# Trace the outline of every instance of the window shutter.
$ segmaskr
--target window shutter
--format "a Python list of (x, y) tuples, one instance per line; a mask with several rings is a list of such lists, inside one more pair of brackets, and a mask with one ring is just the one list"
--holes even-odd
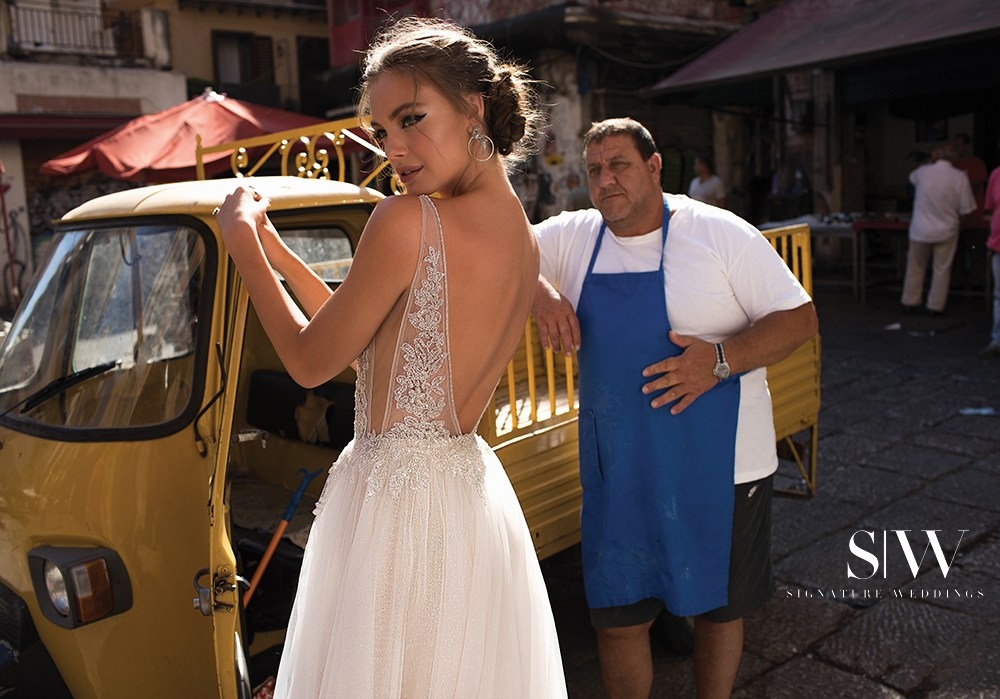
[(274, 55), (272, 38), (268, 36), (253, 36), (251, 46), (251, 70), (250, 83), (257, 84), (275, 85)]

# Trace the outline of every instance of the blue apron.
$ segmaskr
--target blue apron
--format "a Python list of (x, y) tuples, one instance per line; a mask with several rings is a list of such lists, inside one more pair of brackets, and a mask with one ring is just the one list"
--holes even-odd
[(642, 376), (643, 368), (682, 351), (667, 338), (670, 326), (666, 311), (662, 247), (666, 244), (670, 213), (665, 201), (660, 266), (654, 272), (595, 274), (593, 270), (607, 226), (602, 224), (588, 268), (577, 309), (581, 329), (579, 438), (580, 468), (583, 496), (581, 553), (588, 606), (594, 608), (629, 605), (647, 598), (660, 599), (675, 616), (696, 615), (726, 605), (732, 522), (736, 431), (740, 394), (738, 376), (719, 383), (678, 415), (670, 415), (668, 405), (655, 410), (649, 405), (655, 394), (643, 395), (641, 388), (649, 379)]

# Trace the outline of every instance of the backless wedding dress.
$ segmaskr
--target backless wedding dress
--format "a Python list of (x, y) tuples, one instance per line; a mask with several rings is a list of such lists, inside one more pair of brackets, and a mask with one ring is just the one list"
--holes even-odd
[(274, 694), (283, 699), (343, 698), (348, 699), (509, 697), (513, 699), (544, 699), (567, 696), (556, 631), (545, 586), (520, 505), (499, 460), (480, 436), (461, 433), (452, 394), (444, 240), (436, 209), (429, 198), (421, 197), (422, 218), (421, 251), (407, 299), (400, 301), (359, 358), (356, 391), (355, 437), (333, 465), (316, 507)]

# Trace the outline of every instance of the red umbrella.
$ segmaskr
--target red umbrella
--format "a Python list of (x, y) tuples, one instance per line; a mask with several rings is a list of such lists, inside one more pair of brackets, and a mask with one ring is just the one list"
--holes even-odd
[[(191, 180), (196, 178), (195, 167), (196, 136), (201, 134), (203, 146), (208, 146), (261, 135), (323, 123), (320, 119), (283, 110), (240, 101), (207, 89), (204, 94), (179, 105), (134, 119), (43, 164), (40, 172), (49, 175), (66, 175), (97, 169), (115, 179), (153, 183)], [(229, 170), (229, 153), (213, 153), (204, 158), (208, 177)]]

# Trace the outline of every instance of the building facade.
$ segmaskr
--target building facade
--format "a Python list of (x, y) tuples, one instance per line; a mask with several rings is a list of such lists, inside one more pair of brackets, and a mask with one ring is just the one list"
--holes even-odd
[(550, 125), (539, 156), (514, 180), (530, 217), (536, 221), (572, 206), (585, 182), (580, 139), (593, 120), (629, 115), (648, 125), (664, 156), (664, 187), (673, 191), (686, 191), (695, 154), (713, 149), (712, 113), (696, 105), (655, 103), (644, 90), (753, 19), (774, 1), (730, 0), (580, 0), (575, 2), (536, 0), (400, 0), (396, 2), (361, 0), (330, 0), (331, 72), (329, 93), (345, 97), (341, 104), (331, 104), (332, 114), (350, 111), (349, 92), (358, 79), (357, 66), (361, 53), (386, 16), (412, 14), (446, 17), (470, 28), (479, 36), (488, 39), (504, 53), (525, 63), (541, 88), (541, 102), (548, 108)]
[(0, 286), (0, 313), (7, 316), (15, 306), (11, 286), (25, 286), (51, 231), (51, 222), (82, 201), (107, 192), (133, 185), (98, 176), (45, 177), (38, 171), (42, 163), (140, 115), (157, 112), (183, 102), (209, 87), (246, 101), (322, 116), (327, 104), (321, 77), (328, 68), (329, 41), (325, 5), (319, 0), (157, 0), (153, 2), (84, 0), (28, 0), (24, 2), (0, 1), (0, 145), (5, 235), (0, 241), (0, 271), (6, 282)]

